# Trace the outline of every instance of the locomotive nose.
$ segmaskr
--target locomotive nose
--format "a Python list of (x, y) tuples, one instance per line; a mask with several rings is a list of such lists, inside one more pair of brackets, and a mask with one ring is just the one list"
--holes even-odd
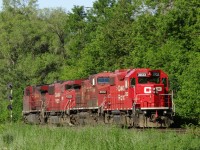
[(164, 90), (164, 86), (161, 84), (147, 84), (145, 85), (141, 85), (140, 88), (140, 93), (137, 93), (137, 97), (140, 102), (142, 108), (143, 107), (148, 108), (155, 107), (159, 107), (163, 105), (164, 105), (164, 96), (163, 98)]

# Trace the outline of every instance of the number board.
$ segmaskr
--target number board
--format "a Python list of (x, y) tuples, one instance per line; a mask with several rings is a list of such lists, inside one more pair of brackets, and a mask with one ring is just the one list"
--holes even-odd
[(145, 73), (138, 73), (138, 77), (146, 77), (148, 75)]
[(161, 75), (159, 74), (161, 73), (155, 72), (154, 71), (152, 75), (157, 77)]

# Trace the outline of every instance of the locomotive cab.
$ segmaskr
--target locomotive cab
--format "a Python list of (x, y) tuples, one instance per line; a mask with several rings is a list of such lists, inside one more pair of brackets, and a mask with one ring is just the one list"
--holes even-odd
[(90, 76), (89, 79), (84, 81), (82, 85), (83, 89), (82, 93), (82, 97), (84, 100), (87, 106), (87, 107), (92, 108), (98, 109), (99, 108), (103, 107), (103, 106), (105, 103), (105, 96), (106, 98), (108, 94), (109, 96), (110, 91), (111, 77), (112, 74), (114, 74), (106, 71), (104, 72), (93, 75)]
[[(140, 108), (145, 109), (145, 108), (148, 109), (159, 107), (159, 109), (163, 108), (163, 109), (171, 107), (171, 104), (169, 100), (165, 99), (165, 97), (164, 95), (168, 93), (168, 88), (167, 84), (166, 84), (163, 84), (162, 81), (166, 81), (166, 83), (168, 79), (166, 75), (161, 73), (159, 70), (154, 70), (156, 71), (141, 72), (137, 73), (136, 82), (136, 91), (135, 98), (136, 100), (140, 100)], [(161, 80), (162, 79), (164, 80)]]
[(134, 119), (140, 121), (136, 124), (139, 126), (169, 126), (172, 122), (171, 123), (173, 113), (173, 109), (172, 105), (173, 95), (169, 94), (169, 90), (168, 77), (164, 72), (160, 70), (140, 69), (135, 69), (130, 72), (126, 77), (125, 86), (129, 92), (129, 99), (132, 99), (133, 105), (133, 114), (136, 116), (142, 116), (143, 119)]

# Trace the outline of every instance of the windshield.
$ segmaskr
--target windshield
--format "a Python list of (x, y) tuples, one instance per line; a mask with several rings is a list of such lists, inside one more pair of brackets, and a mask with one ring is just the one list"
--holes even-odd
[(156, 83), (156, 84), (160, 83), (160, 81), (159, 77), (139, 77), (138, 79), (138, 83), (141, 84), (152, 83)]
[(109, 83), (110, 82), (110, 78), (108, 77), (99, 77), (98, 79), (97, 77), (97, 81), (100, 85), (101, 84)]

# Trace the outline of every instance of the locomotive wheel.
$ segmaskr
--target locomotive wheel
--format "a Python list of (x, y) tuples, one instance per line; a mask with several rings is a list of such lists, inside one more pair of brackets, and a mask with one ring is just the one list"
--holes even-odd
[(169, 128), (171, 124), (171, 120), (167, 117), (164, 118), (164, 123), (165, 127)]
[(24, 115), (23, 118), (23, 122), (27, 124), (29, 123), (26, 115)]
[(61, 124), (65, 126), (65, 125), (68, 126), (73, 126), (73, 125), (70, 121), (70, 117), (67, 115), (63, 115), (63, 116), (60, 120)]
[(104, 117), (102, 116), (98, 116), (97, 119), (97, 124), (100, 125), (104, 125), (105, 124), (104, 119)]
[(112, 124), (113, 122), (113, 116), (107, 113), (105, 113), (104, 119), (104, 123), (107, 124)]
[(70, 122), (71, 124), (76, 126), (80, 124), (79, 122), (79, 118), (78, 115), (71, 115), (70, 118)]
[(40, 114), (39, 117), (39, 124), (44, 125), (45, 123), (45, 118), (43, 118)]
[(96, 123), (94, 116), (88, 116), (84, 118), (81, 118), (82, 122), (81, 126), (82, 125), (89, 125), (94, 126)]
[(133, 127), (133, 121), (132, 117), (128, 116), (125, 116), (125, 126), (127, 126), (129, 128)]
[(36, 114), (35, 118), (35, 122), (34, 123), (38, 125), (39, 123), (40, 125), (40, 115), (38, 114)]
[(70, 115), (69, 120), (71, 121), (68, 121), (70, 126), (77, 126), (79, 125), (84, 126), (86, 125), (93, 126), (106, 124), (104, 122), (104, 118), (103, 116), (99, 116), (95, 113), (92, 114), (88, 112), (81, 112), (81, 113)]
[(132, 122), (133, 126), (134, 127), (136, 127), (134, 128), (139, 127), (139, 114), (137, 113), (132, 115), (134, 116), (132, 117), (133, 119), (133, 124)]

